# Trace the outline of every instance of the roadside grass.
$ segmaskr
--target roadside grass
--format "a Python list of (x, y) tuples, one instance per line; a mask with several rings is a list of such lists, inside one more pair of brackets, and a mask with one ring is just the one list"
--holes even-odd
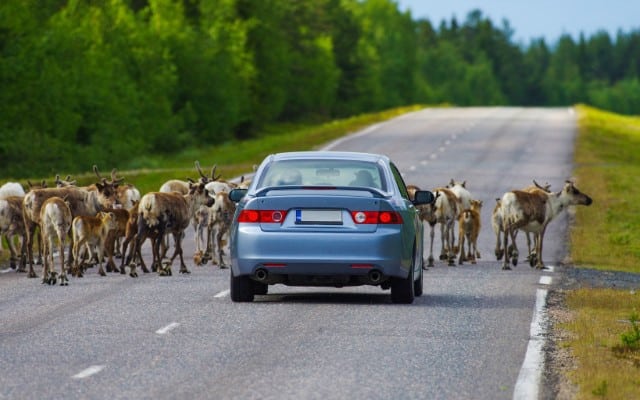
[[(130, 165), (118, 166), (118, 177), (125, 177), (125, 182), (133, 183), (143, 194), (152, 191), (157, 191), (164, 182), (171, 179), (200, 178), (194, 166), (195, 161), (199, 161), (205, 174), (210, 174), (212, 166), (216, 165), (216, 175), (221, 174), (223, 179), (228, 179), (252, 172), (254, 165), (259, 164), (265, 156), (278, 152), (314, 149), (331, 141), (374, 124), (380, 123), (403, 114), (424, 108), (424, 105), (412, 105), (323, 123), (295, 124), (286, 124), (269, 127), (255, 138), (242, 141), (232, 141), (220, 144), (208, 144), (169, 156), (142, 154)], [(72, 175), (79, 185), (87, 185), (95, 182), (96, 177), (93, 171), (78, 175)], [(109, 176), (111, 166), (99, 166), (102, 176)], [(43, 178), (33, 178), (31, 182), (39, 182)], [(66, 176), (67, 172), (60, 172), (60, 176)]]
[(576, 211), (576, 223), (572, 231), (571, 244), (571, 253), (573, 261), (576, 265), (597, 269), (640, 273), (640, 223), (640, 118), (623, 116), (579, 105), (579, 133), (575, 153), (577, 185), (584, 192), (590, 195), (595, 201), (591, 207), (579, 207)]
[[(640, 151), (640, 118), (617, 115), (585, 106), (578, 106), (579, 128), (575, 157), (577, 186), (595, 200), (592, 207), (576, 207), (576, 219), (570, 238), (572, 262), (577, 266), (602, 270), (640, 273), (640, 231), (635, 227), (640, 226)], [(585, 288), (567, 291), (565, 302), (571, 316), (569, 321), (558, 325), (571, 338), (562, 345), (568, 347), (577, 364), (576, 369), (568, 372), (568, 377), (578, 388), (577, 399), (623, 399), (640, 398), (640, 333), (636, 319), (640, 310), (640, 290), (599, 289)]]
[(629, 290), (603, 289), (579, 289), (567, 292), (566, 305), (571, 311), (571, 321), (561, 324), (560, 328), (569, 332), (570, 339), (563, 345), (569, 347), (576, 362), (576, 369), (568, 372), (569, 379), (579, 387), (577, 399), (640, 399), (640, 349), (631, 344), (639, 344), (640, 340), (631, 321), (633, 316), (640, 312), (640, 292)]

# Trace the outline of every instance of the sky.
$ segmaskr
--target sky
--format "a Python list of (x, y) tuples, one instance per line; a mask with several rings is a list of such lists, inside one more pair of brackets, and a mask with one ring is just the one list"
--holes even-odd
[(469, 12), (477, 8), (498, 27), (502, 27), (502, 19), (507, 19), (514, 33), (512, 38), (514, 42), (528, 45), (531, 39), (544, 38), (548, 44), (553, 44), (564, 34), (569, 34), (577, 40), (582, 31), (586, 38), (602, 30), (607, 30), (614, 40), (619, 29), (626, 33), (640, 29), (640, 1), (636, 0), (538, 0), (534, 1), (514, 0), (395, 0), (401, 11), (410, 10), (413, 19), (427, 19), (437, 28), (443, 19), (449, 22), (454, 15), (459, 23), (464, 23)]

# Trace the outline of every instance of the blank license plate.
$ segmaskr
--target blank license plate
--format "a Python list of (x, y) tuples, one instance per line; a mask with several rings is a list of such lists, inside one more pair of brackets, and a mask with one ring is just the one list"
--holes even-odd
[(296, 224), (329, 224), (333, 225), (342, 224), (342, 210), (325, 210), (306, 209), (302, 210), (296, 210)]

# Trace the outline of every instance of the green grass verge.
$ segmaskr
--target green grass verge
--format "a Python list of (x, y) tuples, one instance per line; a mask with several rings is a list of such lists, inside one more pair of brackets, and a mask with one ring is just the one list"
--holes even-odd
[(579, 105), (579, 134), (576, 146), (576, 176), (579, 182), (578, 187), (595, 199), (592, 207), (581, 207), (577, 209), (577, 220), (571, 237), (571, 254), (575, 264), (596, 269), (624, 271), (640, 273), (640, 223), (640, 118), (623, 116)]
[[(133, 183), (142, 193), (157, 191), (164, 182), (170, 179), (185, 179), (189, 177), (196, 180), (199, 176), (194, 166), (195, 160), (199, 161), (205, 173), (209, 173), (213, 165), (217, 165), (217, 174), (222, 174), (223, 178), (229, 179), (252, 171), (254, 165), (258, 164), (269, 154), (288, 151), (311, 150), (338, 138), (366, 127), (425, 107), (421, 105), (415, 105), (366, 114), (320, 124), (279, 125), (270, 127), (254, 139), (217, 144), (207, 144), (170, 156), (140, 155), (131, 166), (114, 166), (118, 168), (118, 176), (125, 176), (125, 182)], [(87, 185), (95, 182), (95, 176), (92, 171), (79, 175), (72, 175), (79, 185)], [(103, 176), (108, 176), (110, 169), (105, 166), (100, 168)], [(39, 182), (43, 178), (33, 178), (31, 182)], [(60, 176), (66, 176), (67, 172), (61, 172)], [(44, 178), (50, 183), (52, 178)]]
[[(579, 120), (579, 133), (576, 145), (576, 177), (582, 190), (595, 199), (592, 207), (576, 207), (576, 220), (571, 235), (571, 254), (574, 263), (579, 267), (640, 273), (640, 209), (640, 184), (640, 118), (617, 115), (585, 106), (578, 106)], [(576, 361), (576, 368), (568, 372), (568, 377), (578, 388), (577, 399), (623, 399), (640, 398), (640, 336), (633, 320), (640, 311), (640, 292), (632, 290), (598, 289), (571, 290), (565, 295), (570, 317), (558, 326), (569, 339), (563, 342)]]

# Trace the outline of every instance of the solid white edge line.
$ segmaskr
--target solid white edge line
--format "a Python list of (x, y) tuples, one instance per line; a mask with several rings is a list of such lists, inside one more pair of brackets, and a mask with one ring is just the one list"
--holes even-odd
[(72, 376), (72, 378), (77, 379), (83, 379), (93, 375), (99, 372), (105, 368), (105, 366), (103, 365), (96, 365), (89, 367), (82, 371)]
[(539, 280), (539, 284), (546, 285), (550, 285), (552, 282), (552, 277), (550, 276), (548, 276), (544, 275), (546, 276), (541, 276)]
[(536, 293), (536, 302), (534, 310), (534, 315), (530, 327), (530, 337), (526, 354), (515, 385), (513, 397), (514, 400), (531, 400), (538, 399), (539, 391), (539, 387), (544, 366), (544, 359), (543, 348), (545, 341), (544, 335), (547, 316), (544, 310), (548, 291), (545, 289), (538, 289)]
[(231, 291), (227, 289), (214, 295), (214, 298), (222, 298), (227, 296), (230, 292)]
[(176, 322), (173, 322), (168, 325), (162, 328), (158, 329), (155, 333), (160, 335), (165, 334), (171, 330), (179, 326), (180, 324)]

